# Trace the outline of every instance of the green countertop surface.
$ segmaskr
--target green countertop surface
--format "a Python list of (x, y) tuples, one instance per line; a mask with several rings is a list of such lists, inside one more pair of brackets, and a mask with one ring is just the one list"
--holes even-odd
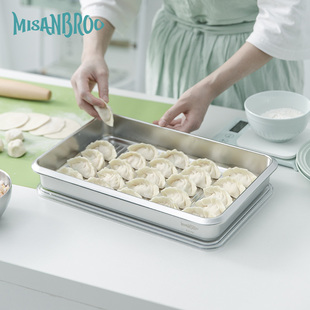
[[(92, 119), (88, 114), (77, 106), (73, 90), (72, 88), (34, 83), (30, 83), (48, 88), (52, 91), (52, 99), (47, 102), (31, 101), (0, 97), (0, 113), (11, 112), (33, 112), (46, 114), (52, 116), (70, 118), (76, 121), (82, 125), (88, 122)], [(13, 184), (19, 185), (32, 188), (36, 188), (40, 182), (40, 176), (32, 170), (31, 166), (35, 159), (51, 148), (62, 140), (52, 139), (32, 135), (28, 132), (24, 132), (25, 141), (24, 142), (27, 152), (25, 155), (19, 158), (8, 157), (5, 139), (5, 131), (0, 131), (0, 138), (4, 143), (5, 147), (4, 151), (0, 154), (0, 169), (4, 170), (10, 175)], [(170, 105), (165, 103), (119, 96), (110, 94), (110, 105), (114, 113), (116, 114), (151, 123), (155, 120), (160, 118)]]

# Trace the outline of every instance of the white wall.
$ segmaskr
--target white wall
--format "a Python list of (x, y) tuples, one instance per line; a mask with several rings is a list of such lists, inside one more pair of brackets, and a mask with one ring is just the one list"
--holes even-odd
[[(82, 38), (78, 35), (67, 38), (55, 35), (50, 36), (45, 33), (37, 32), (20, 33), (14, 36), (13, 33), (13, 23), (12, 10), (16, 13), (19, 18), (32, 19), (39, 19), (52, 13), (56, 14), (60, 12), (49, 8), (39, 8), (35, 6), (21, 6), (21, 0), (16, 0), (4, 1), (0, 0), (0, 40), (1, 44), (0, 53), (0, 67), (5, 68), (23, 71), (44, 73), (69, 78), (79, 64), (82, 47)], [(140, 13), (137, 19), (139, 24), (138, 26), (133, 25), (133, 29), (129, 33), (124, 39), (132, 42), (135, 41), (137, 48), (122, 49), (113, 47), (108, 53), (107, 57), (112, 75), (111, 79), (117, 88), (131, 88), (138, 91), (144, 92), (145, 69), (145, 55), (151, 29), (152, 20), (154, 15), (162, 4), (162, 0), (143, 0)], [(310, 99), (310, 59), (305, 62), (305, 95)], [(129, 75), (121, 81), (120, 76)], [(117, 33), (115, 38), (119, 39)]]

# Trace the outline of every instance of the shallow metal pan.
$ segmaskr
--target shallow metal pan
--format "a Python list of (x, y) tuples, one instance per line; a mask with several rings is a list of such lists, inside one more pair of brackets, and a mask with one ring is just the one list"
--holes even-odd
[[(277, 166), (276, 161), (269, 156), (252, 151), (164, 128), (143, 122), (115, 115), (115, 124), (112, 129), (100, 121), (96, 120), (91, 121), (71, 136), (38, 158), (33, 164), (33, 170), (40, 175), (41, 185), (41, 192), (50, 193), (50, 197), (63, 197), (63, 200), (72, 200), (76, 202), (76, 206), (85, 208), (89, 207), (89, 211), (103, 211), (111, 212), (131, 221), (144, 223), (149, 227), (153, 227), (170, 235), (178, 235), (180, 239), (190, 239), (195, 244), (219, 244), (225, 235), (232, 232), (237, 223), (248, 211), (257, 208), (264, 199), (260, 196), (270, 196), (269, 178)], [(127, 146), (132, 143), (151, 143), (160, 150), (175, 149), (182, 151), (191, 158), (208, 158), (217, 163), (221, 171), (234, 166), (248, 169), (257, 175), (257, 179), (242, 193), (224, 213), (215, 218), (203, 218), (157, 204), (144, 199), (138, 198), (58, 173), (56, 170), (66, 163), (68, 159), (73, 157), (85, 149), (88, 144), (99, 139), (106, 139), (115, 145), (118, 155), (126, 150)]]

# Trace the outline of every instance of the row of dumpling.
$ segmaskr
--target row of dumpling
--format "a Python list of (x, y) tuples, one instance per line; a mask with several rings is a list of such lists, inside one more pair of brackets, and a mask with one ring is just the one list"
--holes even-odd
[(203, 194), (197, 202), (193, 203), (187, 193), (179, 187), (175, 188), (171, 187), (164, 189), (161, 194), (151, 199), (151, 201), (161, 204), (195, 215), (206, 218), (212, 218), (220, 215), (232, 204), (233, 200), (237, 198), (256, 178), (254, 174), (248, 170), (243, 168), (235, 167), (227, 169), (223, 174), (221, 178), (217, 180), (211, 185), (203, 188)]
[[(203, 217), (211, 217), (215, 214), (221, 213), (232, 203), (231, 195), (234, 199), (256, 178), (252, 173), (245, 169), (236, 168), (228, 169), (220, 180), (216, 181), (215, 186), (211, 186), (212, 182), (222, 177), (220, 171), (215, 163), (207, 159), (198, 159), (190, 162), (188, 156), (178, 150), (170, 150), (160, 153), (153, 145), (141, 143), (129, 146), (128, 151), (117, 157), (113, 144), (103, 140), (99, 140), (92, 143), (77, 157), (68, 160), (69, 167), (63, 167), (58, 171), (63, 173), (107, 187), (138, 197), (149, 199), (154, 202)], [(211, 197), (206, 190), (214, 187), (219, 188), (227, 194), (223, 196), (231, 198), (223, 202), (225, 209), (222, 207), (218, 192)], [(191, 198), (196, 194), (198, 187), (204, 190), (204, 197), (192, 206)], [(212, 201), (207, 201), (206, 197), (212, 198)], [(206, 213), (207, 208), (210, 212)]]

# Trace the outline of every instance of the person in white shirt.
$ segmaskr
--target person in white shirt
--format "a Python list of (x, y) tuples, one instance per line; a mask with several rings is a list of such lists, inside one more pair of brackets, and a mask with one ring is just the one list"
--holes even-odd
[[(310, 58), (310, 40), (308, 36), (310, 29), (310, 0), (195, 0), (163, 0), (163, 6), (155, 18), (147, 55), (147, 64), (146, 85), (147, 93), (178, 98), (177, 102), (155, 124), (187, 132), (198, 129), (210, 104), (242, 109), (245, 99), (249, 96), (260, 91), (276, 89), (302, 93), (304, 76), (302, 59)], [(104, 56), (114, 30), (124, 32), (138, 12), (141, 0), (80, 0), (82, 13), (102, 20), (106, 25), (99, 31), (94, 31), (84, 37), (84, 44), (81, 64), (71, 79), (78, 105), (92, 116), (99, 117), (93, 106), (104, 106), (104, 102), (109, 102), (108, 91), (108, 68)], [(93, 96), (91, 91), (97, 82), (99, 92), (99, 96), (103, 101)], [(184, 117), (175, 119), (182, 112)]]

